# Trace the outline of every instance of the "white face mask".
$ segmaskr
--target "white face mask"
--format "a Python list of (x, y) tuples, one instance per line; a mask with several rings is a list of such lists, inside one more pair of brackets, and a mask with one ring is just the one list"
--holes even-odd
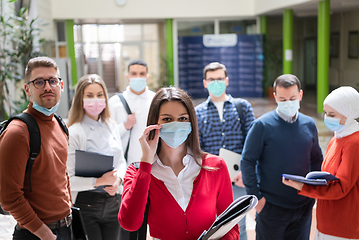
[(299, 100), (295, 100), (291, 101), (277, 102), (278, 106), (278, 111), (285, 115), (285, 116), (289, 117), (293, 117), (297, 112), (300, 107)]
[(192, 130), (190, 122), (171, 122), (169, 123), (162, 124), (161, 123), (162, 127), (160, 130), (160, 138), (169, 146), (173, 148), (176, 148), (182, 144), (188, 137), (188, 136)]
[(138, 77), (139, 78), (130, 78), (129, 85), (135, 92), (140, 92), (144, 90), (147, 84), (146, 80), (147, 80), (146, 78), (142, 78)]
[(59, 107), (60, 101), (55, 105), (55, 106), (49, 109), (39, 105), (35, 102), (33, 102), (33, 108), (47, 116), (49, 116), (57, 111), (58, 107)]

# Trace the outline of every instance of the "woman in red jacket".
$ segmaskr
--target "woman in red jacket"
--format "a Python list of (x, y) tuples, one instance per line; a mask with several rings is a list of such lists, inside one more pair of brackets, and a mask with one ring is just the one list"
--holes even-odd
[[(139, 140), (142, 148), (142, 155), (138, 171), (132, 164), (127, 170), (124, 180), (124, 187), (121, 205), (118, 217), (121, 225), (125, 230), (134, 231), (139, 229), (143, 221), (147, 198), (149, 198), (148, 226), (152, 237), (163, 240), (171, 240), (196, 239), (206, 230), (210, 227), (217, 216), (224, 211), (233, 200), (231, 181), (225, 162), (220, 157), (204, 153), (200, 150), (196, 116), (193, 104), (189, 96), (182, 90), (171, 87), (160, 89), (156, 94), (151, 104), (148, 118), (147, 127)], [(238, 224), (221, 239), (239, 239)]]
[(330, 183), (325, 186), (314, 186), (305, 184), (290, 180), (283, 179), (283, 183), (299, 190), (299, 194), (317, 199), (317, 240), (359, 239), (359, 157), (359, 126), (356, 120), (359, 116), (359, 94), (353, 87), (340, 87), (329, 94), (324, 101), (324, 106), (325, 116), (324, 120), (325, 124), (330, 130), (334, 131), (335, 136), (330, 141), (326, 152), (326, 156), (322, 164), (322, 171), (328, 172), (337, 177), (339, 181)]

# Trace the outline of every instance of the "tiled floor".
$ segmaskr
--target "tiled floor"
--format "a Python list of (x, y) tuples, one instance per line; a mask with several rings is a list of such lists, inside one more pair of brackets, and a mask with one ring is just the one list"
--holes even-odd
[[(333, 135), (325, 126), (323, 120), (323, 114), (316, 114), (316, 109), (315, 98), (307, 95), (303, 99), (301, 103), (301, 112), (314, 118), (318, 128), (320, 145), (322, 148), (324, 154), (328, 143), (330, 139)], [(258, 117), (267, 112), (276, 108), (276, 104), (274, 99), (262, 98), (245, 98), (250, 101), (253, 107), (255, 116)], [(16, 222), (11, 216), (0, 215), (0, 240), (8, 240), (12, 238), (12, 233)], [(254, 218), (255, 214), (255, 210), (253, 208), (249, 213), (247, 218), (247, 222), (248, 240), (255, 240), (255, 222)], [(315, 215), (315, 209), (313, 212), (313, 220), (312, 229), (311, 240), (314, 239), (314, 233), (316, 228)], [(195, 105), (203, 101), (203, 99), (199, 99), (194, 101)]]

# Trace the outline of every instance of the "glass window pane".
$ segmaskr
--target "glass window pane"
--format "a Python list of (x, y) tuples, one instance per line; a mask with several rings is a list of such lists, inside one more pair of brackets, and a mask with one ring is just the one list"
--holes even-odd
[(231, 21), (220, 21), (220, 34), (226, 34), (230, 33), (241, 34), (251, 34), (253, 27), (255, 30), (256, 26), (256, 20), (233, 20)]
[(119, 79), (120, 77), (119, 87), (121, 91), (125, 90), (125, 89), (128, 84), (126, 77), (127, 71), (128, 73), (127, 67), (130, 61), (134, 59), (140, 59), (141, 57), (141, 48), (139, 43), (131, 44), (127, 44), (123, 43), (125, 44), (121, 44), (121, 51), (119, 63), (119, 72), (120, 74)]
[(98, 31), (97, 25), (93, 24), (85, 24), (87, 25), (83, 25), (83, 32), (82, 30), (83, 36), (83, 42), (97, 42), (98, 40), (98, 34), (97, 29)]
[[(99, 42), (117, 42), (121, 41), (121, 35), (123, 35), (123, 27), (120, 27), (120, 25), (100, 25), (98, 26), (99, 34)], [(121, 31), (122, 29), (122, 33)]]
[(67, 50), (66, 46), (58, 46), (58, 50), (59, 56), (60, 58), (64, 58), (67, 57)]
[(115, 55), (116, 53), (115, 44), (102, 44), (101, 47), (102, 64), (103, 76), (102, 76), (107, 88), (108, 92), (110, 93), (114, 93), (118, 91), (117, 89), (116, 82), (116, 64)]
[(182, 22), (178, 22), (178, 36), (201, 36), (204, 34), (214, 34), (214, 21), (204, 21), (202, 22), (198, 21), (186, 22), (188, 21), (184, 21)]
[(83, 49), (85, 57), (85, 64), (87, 64), (87, 72), (84, 74), (98, 74), (98, 63), (97, 63), (99, 55), (99, 48), (98, 44), (91, 44), (87, 43), (89, 44), (84, 44), (84, 49)]
[(158, 42), (146, 42), (143, 44), (144, 54), (144, 60), (148, 65), (148, 69), (149, 77), (148, 86), (150, 89), (154, 89), (158, 88), (158, 83), (160, 82), (159, 65), (159, 53)]
[(158, 38), (158, 25), (156, 24), (144, 24), (143, 27), (144, 40), (157, 40)]
[(59, 42), (63, 42), (66, 41), (65, 32), (65, 22), (61, 21), (62, 22), (58, 22), (56, 23), (57, 27), (57, 39)]
[(127, 25), (123, 25), (124, 27), (124, 41), (140, 41), (141, 39), (141, 25), (139, 24), (131, 24)]
[(80, 43), (75, 43), (75, 54), (77, 70), (77, 75), (78, 79), (84, 75), (86, 74), (84, 72), (85, 60), (83, 52), (83, 45)]
[(82, 29), (81, 25), (74, 25), (73, 29), (74, 31), (74, 41), (77, 42), (81, 42), (82, 40), (82, 35), (81, 33)]

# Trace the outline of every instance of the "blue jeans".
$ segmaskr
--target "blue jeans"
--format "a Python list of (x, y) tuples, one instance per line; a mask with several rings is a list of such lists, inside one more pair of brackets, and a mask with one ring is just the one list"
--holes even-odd
[(261, 212), (256, 215), (256, 240), (271, 240), (275, 239), (282, 240), (309, 240), (312, 216), (312, 208), (314, 204), (314, 199), (305, 204), (305, 205), (295, 209), (284, 208), (274, 205), (270, 203), (266, 202)]
[[(39, 238), (26, 229), (23, 229), (17, 226), (16, 225), (14, 231), (13, 236), (13, 240), (40, 240), (40, 238)], [(65, 227), (53, 230), (51, 231), (57, 236), (57, 240), (71, 240), (73, 239), (72, 234), (72, 229), (71, 224), (69, 227)]]
[[(239, 226), (240, 236), (239, 240), (247, 240), (246, 222), (246, 216), (244, 216), (239, 222)], [(238, 199), (236, 198), (243, 196), (247, 194), (245, 188), (239, 187), (233, 184), (232, 185), (233, 192), (234, 198), (234, 199)]]

